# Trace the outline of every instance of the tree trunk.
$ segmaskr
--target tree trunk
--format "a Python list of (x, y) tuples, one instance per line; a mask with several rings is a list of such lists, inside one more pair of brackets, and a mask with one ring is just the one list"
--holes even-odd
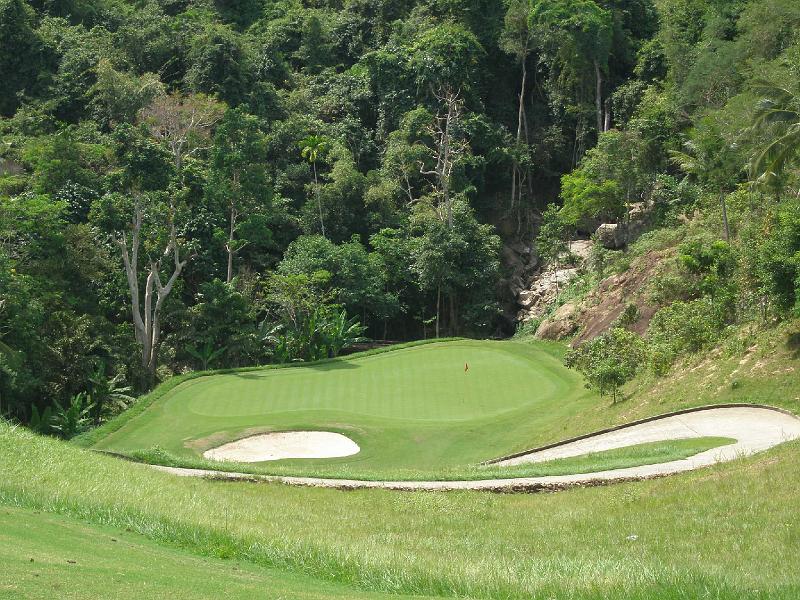
[(317, 176), (316, 163), (312, 161), (312, 166), (313, 170), (315, 186), (315, 195), (317, 200), (319, 217), (321, 229), (321, 233), (323, 237), (327, 237), (326, 236), (325, 228), (323, 218), (323, 214), (319, 192), (318, 178)]
[(447, 215), (447, 221), (449, 229), (453, 227), (452, 210), (449, 187), (449, 176), (446, 171), (450, 160), (450, 137), (452, 113), (452, 103), (448, 103), (448, 111), (445, 131), (442, 139), (443, 149), (443, 175), (441, 178), (441, 183)]
[(230, 216), (229, 239), (226, 246), (227, 254), (227, 270), (226, 283), (232, 282), (233, 272), (234, 239), (237, 215), (235, 207), (231, 206)]
[(729, 223), (727, 213), (727, 209), (725, 196), (724, 192), (720, 191), (720, 199), (724, 229), (725, 240), (728, 241), (730, 240), (730, 234)]
[[(521, 85), (519, 94), (518, 109), (518, 125), (516, 137), (517, 151), (522, 140), (523, 124), (525, 119), (524, 114), (525, 91), (527, 75), (527, 70), (526, 59), (523, 57), (521, 61), (522, 68), (521, 77)], [(522, 190), (521, 169), (515, 157), (514, 161), (512, 179), (512, 188), (511, 209), (513, 210), (515, 204), (518, 200), (521, 201)], [(520, 179), (519, 191), (517, 191), (517, 179)]]
[(603, 83), (602, 74), (599, 63), (595, 60), (594, 64), (596, 80), (596, 91), (595, 100), (597, 123), (597, 127), (598, 137), (603, 131), (604, 120), (603, 117), (602, 86)]
[(124, 231), (116, 241), (121, 250), (123, 263), (128, 283), (135, 337), (141, 348), (141, 364), (145, 373), (144, 389), (148, 388), (154, 382), (160, 339), (160, 329), (159, 316), (164, 301), (172, 291), (175, 282), (180, 275), (188, 260), (180, 258), (174, 222), (174, 209), (170, 217), (169, 232), (169, 240), (162, 256), (166, 257), (172, 255), (174, 262), (173, 272), (166, 284), (162, 285), (160, 277), (161, 260), (150, 262), (145, 283), (143, 309), (140, 303), (138, 257), (141, 241), (140, 236), (144, 212), (140, 199), (137, 195), (135, 199), (130, 248)]
[(441, 294), (441, 285), (437, 289), (436, 314), (435, 335), (436, 339), (440, 337), (440, 316)]

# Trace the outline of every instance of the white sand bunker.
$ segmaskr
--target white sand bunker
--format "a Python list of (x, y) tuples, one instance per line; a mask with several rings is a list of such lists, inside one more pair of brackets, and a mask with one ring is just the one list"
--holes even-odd
[(360, 448), (352, 439), (338, 433), (319, 431), (291, 431), (260, 434), (231, 442), (204, 452), (203, 456), (208, 459), (223, 461), (248, 462), (259, 462), (295, 458), (330, 458), (350, 456), (359, 452)]

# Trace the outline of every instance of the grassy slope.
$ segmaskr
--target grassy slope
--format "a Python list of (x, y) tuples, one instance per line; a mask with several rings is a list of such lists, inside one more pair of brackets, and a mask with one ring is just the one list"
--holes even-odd
[(221, 483), (172, 477), (141, 466), (82, 451), (66, 444), (0, 425), (0, 464), (5, 465), (0, 486), (0, 503), (68, 514), (98, 524), (125, 528), (202, 555), (230, 557), (294, 573), (303, 573), (364, 590), (506, 598), (796, 598), (800, 593), (800, 525), (797, 518), (796, 491), (800, 486), (800, 443), (791, 443), (752, 458), (660, 480), (536, 495), (496, 495), (481, 493), (394, 493), (380, 490), (345, 492), (265, 484)]
[(184, 382), (159, 396), (146, 411), (97, 443), (95, 448), (128, 453), (157, 446), (176, 457), (196, 458), (200, 451), (238, 437), (267, 430), (322, 429), (338, 431), (351, 437), (362, 447), (358, 456), (339, 459), (283, 461), (272, 472), (284, 472), (377, 477), (388, 469), (412, 469), (424, 472), (479, 462), (529, 445), (532, 433), (549, 432), (552, 440), (563, 423), (576, 413), (597, 403), (594, 395), (586, 391), (579, 376), (563, 367), (548, 345), (463, 340), (415, 347), (372, 356), (293, 369), (274, 369), (197, 378)]
[[(753, 329), (733, 332), (716, 349), (687, 357), (677, 364), (667, 377), (656, 377), (644, 372), (624, 389), (625, 399), (614, 406), (604, 401), (574, 416), (568, 426), (571, 432), (585, 432), (675, 410), (711, 404), (730, 403), (754, 403), (780, 407), (800, 415), (800, 320), (786, 322), (775, 328), (763, 330)], [(549, 439), (535, 436), (532, 443), (546, 443)]]
[(209, 600), (222, 598), (263, 599), (267, 591), (270, 598), (295, 598), (308, 600), (337, 597), (348, 598), (387, 598), (385, 594), (356, 592), (351, 588), (325, 583), (305, 576), (259, 567), (246, 562), (196, 556), (185, 550), (161, 546), (141, 535), (112, 527), (89, 525), (73, 518), (24, 509), (0, 507), (0, 597), (31, 600), (113, 598), (117, 600), (139, 600), (143, 598), (168, 598), (176, 600)]

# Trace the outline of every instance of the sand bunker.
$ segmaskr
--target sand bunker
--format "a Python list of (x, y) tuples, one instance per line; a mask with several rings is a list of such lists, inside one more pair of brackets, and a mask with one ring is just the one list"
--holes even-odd
[(208, 459), (224, 461), (247, 462), (259, 462), (295, 458), (329, 458), (350, 456), (359, 452), (360, 448), (356, 443), (347, 437), (338, 433), (319, 431), (293, 431), (270, 433), (252, 436), (231, 442), (204, 452), (203, 456)]
[[(255, 476), (250, 474), (152, 465), (153, 468), (180, 476), (211, 477), (281, 482), (285, 484), (346, 489), (375, 488), (406, 490), (458, 490), (529, 491), (564, 489), (571, 486), (590, 485), (663, 476), (708, 466), (766, 450), (784, 442), (800, 438), (800, 419), (786, 411), (758, 405), (723, 405), (697, 408), (627, 425), (617, 429), (598, 432), (578, 440), (567, 440), (545, 449), (534, 450), (511, 457), (492, 461), (501, 466), (575, 456), (652, 441), (692, 437), (715, 436), (731, 437), (738, 442), (708, 450), (687, 458), (662, 463), (580, 474), (474, 480), (428, 481), (380, 481), (284, 476)], [(326, 456), (344, 456), (358, 451), (358, 446), (346, 437), (336, 434), (317, 432), (295, 432), (304, 435), (335, 436), (347, 441), (355, 451)], [(254, 439), (286, 434), (269, 434), (235, 442), (207, 452), (205, 456), (233, 445), (246, 443)], [(248, 459), (255, 461), (271, 459), (260, 457)], [(249, 460), (238, 457), (234, 460)]]

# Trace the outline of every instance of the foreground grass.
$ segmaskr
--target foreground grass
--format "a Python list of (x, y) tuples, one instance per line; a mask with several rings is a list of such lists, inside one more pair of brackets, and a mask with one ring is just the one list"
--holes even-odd
[[(735, 442), (733, 438), (717, 437), (703, 437), (662, 441), (640, 444), (568, 458), (511, 466), (472, 466), (443, 470), (438, 472), (406, 470), (382, 471), (365, 475), (360, 471), (350, 470), (345, 466), (330, 470), (318, 469), (317, 475), (341, 479), (409, 481), (456, 480), (473, 480), (518, 477), (530, 477), (587, 473), (661, 463), (687, 458), (698, 453)], [(254, 465), (250, 463), (221, 462), (202, 459), (186, 459), (172, 455), (159, 448), (148, 451), (130, 453), (133, 458), (149, 464), (223, 471), (233, 471), (264, 475), (286, 475), (294, 473), (294, 468), (280, 465), (268, 466)]]
[(159, 446), (167, 455), (188, 459), (199, 458), (204, 450), (238, 438), (267, 431), (319, 429), (339, 432), (352, 438), (362, 449), (357, 455), (338, 459), (280, 461), (282, 472), (313, 475), (343, 473), (365, 478), (383, 478), (388, 470), (406, 469), (429, 472), (428, 478), (437, 477), (437, 471), (481, 462), (529, 445), (532, 432), (550, 431), (557, 440), (556, 430), (571, 416), (597, 403), (597, 397), (585, 389), (580, 375), (565, 368), (548, 345), (490, 341), (460, 340), (407, 347), (384, 353), (299, 367), (226, 373), (166, 384), (166, 391), (156, 390), (153, 401), (134, 418), (123, 415), (125, 423), (101, 439), (94, 435), (95, 448), (129, 454)]
[(357, 593), (351, 588), (329, 584), (300, 575), (262, 568), (246, 562), (200, 557), (183, 550), (161, 546), (143, 536), (112, 527), (89, 525), (73, 518), (23, 509), (0, 506), (0, 597), (31, 600), (113, 598), (117, 600), (139, 600), (143, 598), (168, 598), (176, 600), (195, 600), (227, 598), (251, 599), (276, 598), (294, 598), (310, 600), (328, 598), (387, 598), (385, 594)]
[(351, 491), (295, 488), (272, 484), (222, 483), (172, 477), (137, 464), (115, 460), (0, 424), (0, 503), (75, 517), (98, 525), (128, 528), (153, 540), (205, 556), (226, 557), (367, 591), (495, 598), (639, 599), (664, 598), (796, 598), (800, 596), (800, 536), (796, 492), (800, 485), (800, 443), (786, 444), (765, 454), (666, 479), (537, 495), (496, 495), (472, 492), (440, 493), (397, 493), (381, 490)]

